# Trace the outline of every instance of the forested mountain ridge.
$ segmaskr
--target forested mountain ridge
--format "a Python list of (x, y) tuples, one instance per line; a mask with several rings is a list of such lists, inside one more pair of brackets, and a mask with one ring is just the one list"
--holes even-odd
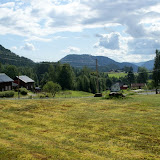
[(18, 66), (33, 66), (35, 63), (31, 60), (27, 58), (23, 57), (21, 57), (12, 52), (8, 49), (4, 48), (1, 44), (0, 47), (0, 63), (5, 64), (13, 65)]
[(120, 63), (113, 60), (107, 57), (101, 56), (94, 56), (85, 54), (81, 55), (79, 55), (71, 54), (66, 56), (59, 61), (62, 63), (68, 63), (73, 67), (78, 68), (82, 68), (83, 66), (87, 66), (87, 67), (95, 69), (96, 63), (96, 58), (98, 61), (98, 66), (100, 71), (108, 71), (114, 69), (121, 69), (125, 67), (125, 66), (128, 67), (132, 67), (134, 71), (137, 71), (138, 68), (139, 67), (134, 64), (126, 62)]
[[(134, 71), (137, 71), (138, 67), (139, 66), (143, 66), (148, 69), (151, 70), (153, 69), (154, 61), (155, 60), (151, 60), (146, 62), (141, 62), (141, 64), (137, 65), (137, 64), (125, 62), (121, 63), (115, 61), (107, 57), (101, 56), (94, 56), (86, 54), (78, 55), (74, 54), (70, 54), (61, 59), (60, 61), (62, 64), (67, 63), (76, 68), (82, 68), (85, 66), (86, 66), (95, 70), (96, 66), (96, 62), (95, 61), (97, 58), (98, 62), (99, 71), (106, 72), (111, 70), (115, 70), (124, 68), (125, 66), (128, 67), (132, 67)], [(4, 48), (1, 44), (0, 46), (0, 63), (5, 64), (13, 65), (18, 66), (23, 66), (27, 67), (27, 66), (31, 67), (35, 65), (36, 63), (29, 59), (24, 57), (21, 57), (12, 52), (8, 49)]]
[(149, 70), (153, 70), (154, 64), (154, 60), (149, 60), (151, 61), (149, 61), (143, 63), (145, 64), (141, 65)]

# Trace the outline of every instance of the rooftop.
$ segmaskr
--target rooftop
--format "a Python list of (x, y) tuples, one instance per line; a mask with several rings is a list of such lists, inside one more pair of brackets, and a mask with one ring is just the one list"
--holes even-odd
[[(25, 75), (21, 75), (23, 76), (19, 76), (20, 81), (21, 80), (26, 83), (33, 82), (35, 81), (33, 80), (27, 76)], [(17, 77), (18, 79), (18, 76), (16, 76)]]
[(0, 73), (0, 83), (7, 82), (13, 82), (13, 79), (12, 79), (4, 73)]

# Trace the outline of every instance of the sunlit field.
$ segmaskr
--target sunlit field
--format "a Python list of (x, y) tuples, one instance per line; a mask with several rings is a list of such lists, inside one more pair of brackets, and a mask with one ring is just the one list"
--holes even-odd
[(75, 160), (79, 159), (88, 160), (103, 160), (107, 159), (120, 160), (131, 160), (148, 159), (146, 160), (160, 159), (160, 95), (145, 95), (147, 96), (134, 95), (134, 96), (119, 100), (116, 99), (112, 100), (107, 100), (100, 98), (74, 98), (35, 100), (31, 99), (21, 100), (0, 100), (0, 160), (38, 160), (36, 159), (45, 160), (68, 160), (66, 159)]
[(115, 73), (117, 72), (110, 72), (112, 73), (108, 73), (108, 75), (110, 78), (113, 77), (119, 78), (120, 77), (124, 77), (128, 74), (123, 72), (117, 73), (119, 72)]

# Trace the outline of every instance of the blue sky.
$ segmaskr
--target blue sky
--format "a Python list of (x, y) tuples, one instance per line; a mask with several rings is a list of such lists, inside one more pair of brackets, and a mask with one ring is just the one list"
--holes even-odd
[(88, 54), (102, 56), (106, 56), (120, 62), (128, 61), (129, 62), (137, 62), (146, 61), (154, 58), (156, 49), (160, 49), (160, 1), (158, 0), (114, 0), (38, 0), (0, 0), (0, 44), (9, 49), (13, 52), (21, 56), (24, 56), (35, 61), (57, 61), (69, 54)]

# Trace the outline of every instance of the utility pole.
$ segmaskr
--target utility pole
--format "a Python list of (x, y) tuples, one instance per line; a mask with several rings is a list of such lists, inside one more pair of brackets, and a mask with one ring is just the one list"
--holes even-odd
[(97, 93), (99, 93), (99, 86), (98, 73), (98, 60), (96, 58), (96, 67), (97, 79)]
[(102, 93), (100, 93), (99, 80), (98, 67), (98, 60), (96, 58), (96, 66), (97, 80), (97, 84), (96, 85), (97, 89), (97, 93), (95, 93), (94, 97), (102, 97)]
[(18, 100), (20, 98), (20, 94), (19, 90), (20, 86), (19, 75), (19, 70), (18, 72)]

